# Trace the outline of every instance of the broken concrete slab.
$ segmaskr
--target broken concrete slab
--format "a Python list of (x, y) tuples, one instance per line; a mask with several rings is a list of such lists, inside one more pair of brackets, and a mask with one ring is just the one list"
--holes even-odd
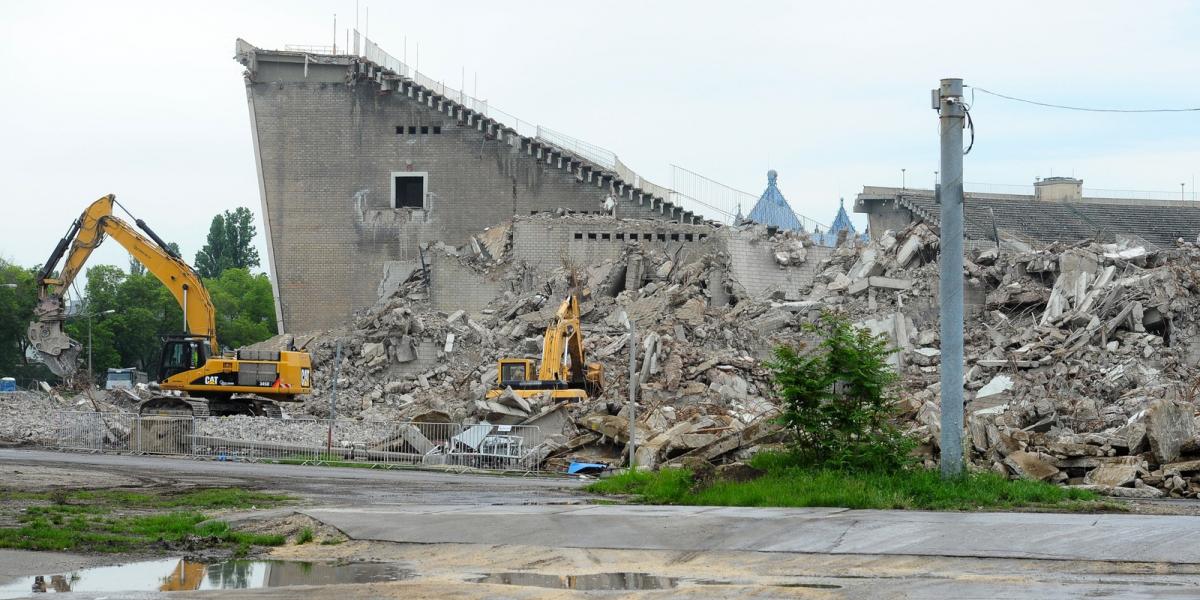
[(1085, 476), (1086, 484), (1120, 487), (1132, 486), (1137, 477), (1138, 467), (1133, 464), (1103, 464), (1088, 472)]
[(1053, 458), (1043, 454), (1025, 451), (1015, 451), (1005, 457), (1004, 464), (1013, 470), (1016, 475), (1022, 478), (1045, 481), (1049, 479), (1061, 471), (1053, 464)]
[(1185, 450), (1189, 451), (1196, 449), (1196, 427), (1194, 421), (1194, 410), (1189, 404), (1163, 399), (1157, 399), (1150, 404), (1146, 411), (1146, 426), (1151, 452), (1160, 464), (1175, 462)]

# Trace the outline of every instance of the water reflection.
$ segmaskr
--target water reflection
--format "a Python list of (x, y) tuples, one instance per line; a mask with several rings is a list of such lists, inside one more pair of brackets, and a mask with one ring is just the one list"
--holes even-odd
[(645, 573), (625, 572), (602, 573), (579, 575), (549, 575), (536, 573), (514, 572), (493, 573), (473, 581), (480, 583), (488, 583), (562, 589), (589, 590), (654, 590), (675, 588), (678, 582), (677, 578), (658, 576)]
[(396, 581), (413, 577), (415, 572), (397, 565), (385, 563), (353, 563), (339, 564), (286, 561), (255, 561), (239, 560), (210, 564), (174, 558), (164, 560), (146, 561), (114, 566), (83, 569), (63, 574), (31, 576), (0, 585), (0, 599), (24, 597), (31, 593), (86, 592), (175, 591), (190, 590), (247, 589), (301, 585), (323, 585)]

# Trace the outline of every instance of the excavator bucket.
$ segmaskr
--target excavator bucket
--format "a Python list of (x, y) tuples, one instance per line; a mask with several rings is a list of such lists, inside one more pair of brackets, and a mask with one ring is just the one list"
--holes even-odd
[(38, 351), (44, 364), (55, 374), (61, 377), (71, 376), (76, 371), (78, 358), (83, 346), (69, 337), (63, 329), (63, 317), (60, 303), (52, 298), (41, 301), (35, 313), (39, 315), (39, 319), (31, 322), (28, 331), (28, 337), (34, 349)]

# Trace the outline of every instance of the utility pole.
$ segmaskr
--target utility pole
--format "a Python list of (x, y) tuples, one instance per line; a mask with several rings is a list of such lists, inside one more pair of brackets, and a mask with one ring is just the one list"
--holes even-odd
[(962, 146), (965, 110), (962, 101), (963, 82), (960, 78), (941, 79), (940, 87), (932, 92), (940, 122), (940, 170), (942, 178), (940, 186), (940, 220), (939, 299), (940, 309), (941, 371), (940, 394), (941, 406), (940, 425), (941, 473), (944, 478), (957, 477), (963, 473), (963, 325), (963, 150)]
[(327, 443), (327, 455), (332, 455), (332, 443), (337, 416), (336, 402), (337, 400), (337, 387), (339, 375), (342, 352), (342, 342), (339, 338), (336, 343), (335, 358), (335, 362), (333, 372), (332, 391), (330, 399), (328, 436)]
[(902, 174), (902, 189), (906, 189), (906, 168), (901, 168)]
[(629, 467), (631, 471), (635, 468), (636, 430), (636, 396), (638, 385), (638, 376), (636, 368), (637, 348), (637, 332), (634, 320), (628, 319), (627, 325), (629, 332), (629, 403), (628, 407), (629, 417), (629, 444)]

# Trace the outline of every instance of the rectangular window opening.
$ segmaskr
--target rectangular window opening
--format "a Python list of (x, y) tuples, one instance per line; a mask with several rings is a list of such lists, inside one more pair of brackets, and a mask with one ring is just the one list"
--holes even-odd
[(707, 234), (699, 234), (699, 241), (703, 241), (707, 238)]
[(694, 241), (693, 236), (694, 235), (690, 233), (686, 233), (684, 238), (686, 242), (690, 242)]
[(601, 235), (601, 239), (604, 240), (611, 240), (611, 234), (609, 233), (602, 233)]
[(582, 240), (583, 238), (583, 233), (581, 232), (575, 232), (574, 235), (574, 239), (578, 240)]
[(672, 233), (670, 236), (672, 241), (674, 241), (678, 242), (680, 239), (680, 237), (678, 233)]
[(425, 135), (429, 134), (429, 126), (421, 126), (420, 129), (420, 134)]
[(416, 126), (408, 126), (408, 134), (412, 135), (416, 134), (417, 130)]
[(427, 179), (425, 173), (400, 172), (392, 172), (392, 190), (393, 208), (425, 209)]
[(625, 237), (625, 233), (617, 233), (615, 238), (619, 241), (624, 241)]
[(650, 241), (652, 238), (652, 234), (648, 233), (643, 233), (642, 238), (645, 241)]
[(440, 126), (433, 126), (433, 134), (441, 134), (442, 132), (442, 127)]
[(404, 130), (405, 130), (404, 126), (396, 126), (395, 129), (395, 134), (400, 135), (404, 134)]
[(597, 234), (593, 232), (589, 232), (587, 235), (587, 239), (590, 240), (596, 240), (597, 238)]
[(663, 233), (658, 233), (657, 236), (657, 240), (661, 242), (665, 242), (666, 240), (666, 235)]

